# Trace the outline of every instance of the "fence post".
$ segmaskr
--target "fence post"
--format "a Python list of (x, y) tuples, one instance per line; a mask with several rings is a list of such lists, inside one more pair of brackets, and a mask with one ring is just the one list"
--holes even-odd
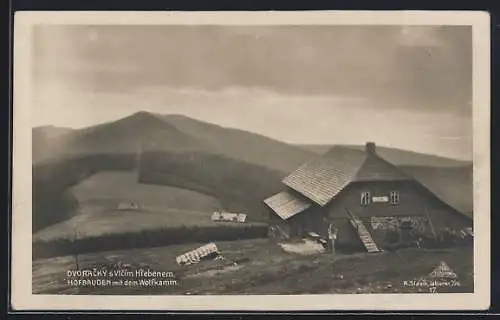
[(337, 237), (337, 229), (333, 227), (331, 223), (330, 222), (328, 229), (328, 233), (329, 243), (331, 247), (331, 250), (332, 258), (335, 258), (335, 241)]

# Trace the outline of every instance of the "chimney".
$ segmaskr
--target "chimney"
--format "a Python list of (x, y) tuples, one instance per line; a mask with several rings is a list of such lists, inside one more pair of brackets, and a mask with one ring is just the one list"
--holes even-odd
[(367, 142), (365, 146), (365, 149), (368, 154), (376, 154), (376, 146), (374, 142)]

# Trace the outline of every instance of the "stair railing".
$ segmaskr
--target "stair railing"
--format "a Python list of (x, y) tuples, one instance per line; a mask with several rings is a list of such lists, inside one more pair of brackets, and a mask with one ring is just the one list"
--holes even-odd
[(346, 211), (351, 218), (351, 220), (355, 223), (356, 227), (356, 231), (359, 232), (359, 224), (357, 222), (356, 216), (355, 218), (354, 215), (350, 212), (348, 208), (344, 208), (346, 209)]

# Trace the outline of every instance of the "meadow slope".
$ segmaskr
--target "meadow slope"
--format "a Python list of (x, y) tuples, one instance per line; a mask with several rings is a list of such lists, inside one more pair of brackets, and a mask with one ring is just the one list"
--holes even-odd
[[(79, 212), (79, 202), (68, 188), (80, 183), (97, 172), (111, 170), (140, 171), (135, 177), (143, 184), (154, 184), (190, 190), (216, 199), (220, 206), (229, 210), (243, 211), (257, 221), (263, 221), (266, 212), (262, 200), (283, 188), (279, 180), (298, 166), (325, 150), (330, 146), (294, 146), (252, 133), (219, 126), (177, 115), (162, 115), (140, 112), (130, 116), (108, 123), (81, 129), (74, 129), (51, 127), (33, 128), (34, 164), (33, 168), (34, 200), (34, 231), (71, 218)], [(377, 146), (377, 151), (381, 156), (398, 165), (451, 205), (467, 214), (472, 214), (472, 168), (461, 161), (401, 150)], [(112, 194), (114, 190), (122, 190), (123, 199), (133, 199), (133, 191), (141, 188), (110, 177), (108, 182), (105, 175), (96, 180), (89, 180), (88, 184), (96, 181), (106, 187), (102, 192)], [(88, 187), (87, 191), (97, 201), (107, 201), (96, 197)], [(164, 208), (176, 209), (175, 204), (169, 202)], [(204, 211), (212, 210), (213, 205), (205, 205)], [(344, 146), (346, 150), (365, 146)], [(150, 154), (156, 154), (157, 161), (151, 158)], [(337, 148), (338, 152), (342, 152), (343, 148)]]
[[(223, 261), (205, 261), (197, 265), (180, 267), (175, 263), (176, 257), (205, 243), (197, 243), (131, 250), (111, 251), (80, 255), (79, 264), (83, 269), (101, 265), (112, 265), (120, 261), (125, 264), (140, 265), (151, 270), (171, 272), (178, 283), (173, 286), (147, 287), (141, 286), (123, 287), (74, 287), (67, 285), (66, 271), (75, 268), (75, 259), (71, 256), (66, 256), (35, 261), (33, 265), (33, 293), (96, 294), (127, 294), (188, 295), (199, 294), (203, 295), (258, 294), (328, 294), (377, 293), (429, 293), (430, 287), (413, 288), (405, 285), (404, 281), (416, 280), (427, 276), (441, 261), (445, 261), (458, 276), (458, 287), (438, 287), (435, 292), (473, 292), (474, 288), (473, 260), (472, 247), (450, 249), (428, 250), (407, 249), (396, 252), (387, 252), (376, 254), (363, 253), (346, 255), (338, 254), (334, 261), (329, 253), (307, 256), (285, 252), (277, 244), (265, 239), (252, 239), (254, 240), (220, 241), (215, 242), (221, 254), (229, 260)], [(231, 261), (239, 262), (237, 266), (232, 266)]]

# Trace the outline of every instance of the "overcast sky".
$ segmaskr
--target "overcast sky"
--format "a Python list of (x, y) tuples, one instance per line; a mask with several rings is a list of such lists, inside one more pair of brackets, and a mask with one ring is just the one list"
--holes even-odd
[(260, 133), (283, 141), (295, 143), (332, 143), (361, 144), (371, 139), (379, 144), (463, 159), (472, 159), (472, 43), (470, 27), (338, 26), (118, 26), (35, 26), (33, 53), (34, 65), (33, 126), (52, 125), (78, 128), (121, 118), (140, 110), (169, 114), (180, 114), (210, 122)]

